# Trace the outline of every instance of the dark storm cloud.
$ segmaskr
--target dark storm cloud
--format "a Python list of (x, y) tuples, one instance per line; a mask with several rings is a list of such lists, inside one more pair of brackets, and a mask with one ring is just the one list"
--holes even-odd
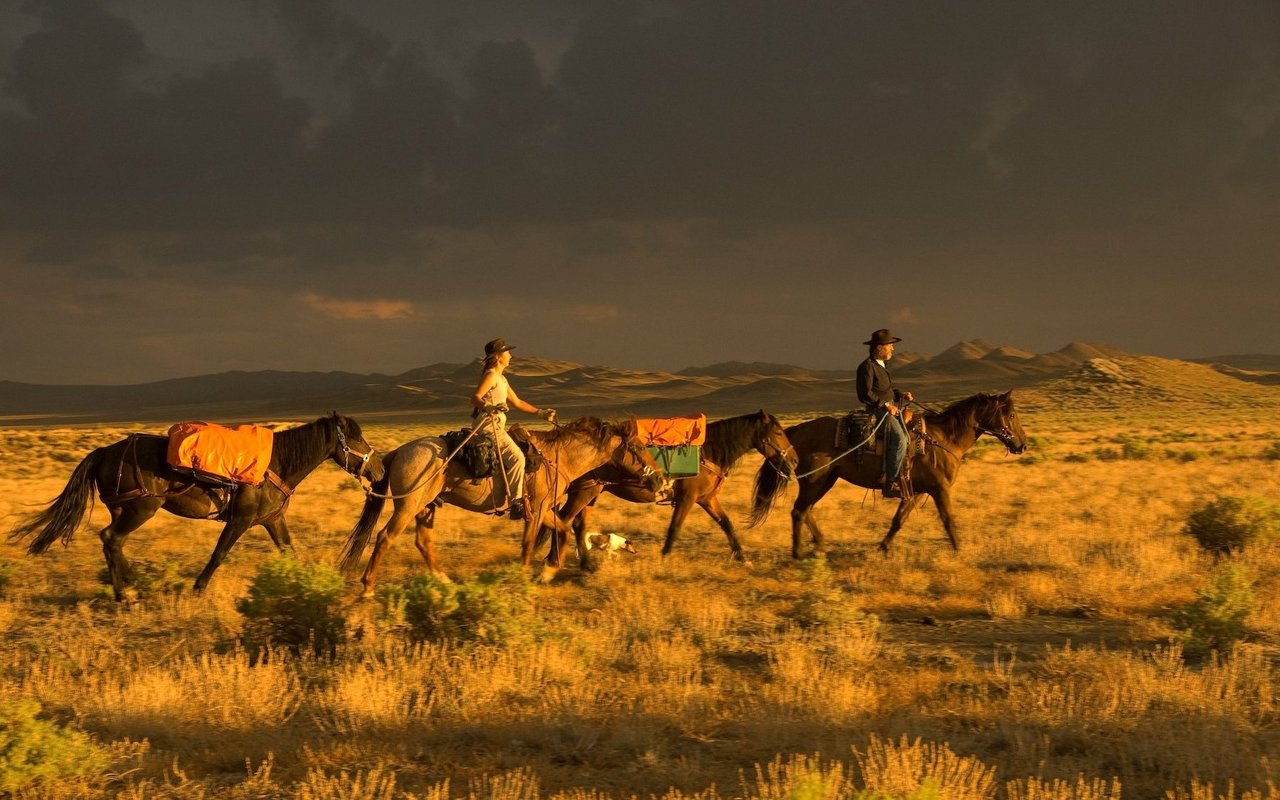
[[(10, 65), (8, 85), (27, 113), (2, 120), (7, 201), (28, 224), (74, 219), (105, 224), (287, 224), (352, 219), (408, 225), (504, 220), (716, 216), (771, 220), (883, 216), (957, 214), (971, 218), (1013, 210), (1030, 225), (1043, 213), (1089, 218), (1126, 208), (1137, 198), (1172, 205), (1274, 172), (1277, 10), (1268, 5), (1165, 4), (1157, 17), (1142, 4), (1003, 4), (701, 3), (612, 11), (585, 18), (554, 75), (544, 75), (526, 41), (480, 42), (460, 64), (461, 86), (435, 75), (428, 52), (447, 19), (418, 31), (379, 31), (328, 2), (281, 0), (267, 7), (292, 44), (291, 53), (210, 64), (198, 76), (173, 76), (162, 89), (146, 90), (128, 82), (150, 53), (130, 19), (87, 0), (46, 0), (32, 5), (43, 27), (23, 41)], [(313, 98), (283, 89), (279, 75), (286, 60), (303, 64), (337, 104), (322, 114)]]
[[(1195, 327), (1227, 328), (1280, 286), (1273, 270), (1280, 199), (1280, 7), (1273, 3), (1124, 3), (712, 2), (388, 3), (345, 0), (241, 0), (220, 6), (173, 0), (156, 9), (111, 0), (40, 0), (0, 10), (0, 255), (6, 275), (47, 268), (48, 278), (16, 282), (0, 326), (43, 328), (50, 339), (90, 318), (100, 340), (123, 280), (157, 281), (154, 311), (131, 322), (156, 329), (185, 320), (182, 297), (215, 290), (229, 318), (246, 314), (288, 361), (337, 320), (349, 325), (345, 369), (378, 351), (383, 371), (425, 359), (399, 339), (460, 348), (491, 326), (569, 349), (561, 357), (608, 362), (620, 350), (671, 367), (729, 358), (795, 360), (808, 341), (841, 340), (841, 319), (900, 320), (923, 351), (974, 335), (1036, 350), (1087, 337), (1171, 355), (1196, 343)], [(706, 337), (646, 336), (651, 296)], [(1280, 349), (1274, 331), (1240, 330), (1240, 349)], [(251, 302), (223, 283), (250, 283), (272, 299)], [(56, 321), (27, 310), (49, 302), (65, 311)], [(156, 362), (177, 368), (162, 346), (147, 344)]]

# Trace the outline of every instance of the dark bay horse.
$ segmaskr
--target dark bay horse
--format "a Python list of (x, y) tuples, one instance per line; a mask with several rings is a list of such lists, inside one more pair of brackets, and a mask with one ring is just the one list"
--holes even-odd
[[(446, 445), (440, 437), (425, 437), (406, 443), (384, 455), (385, 476), (374, 483), (359, 520), (350, 534), (340, 563), (343, 571), (354, 572), (371, 537), (386, 500), (393, 499), (394, 509), (386, 524), (378, 531), (371, 556), (362, 577), (365, 596), (371, 596), (380, 562), (388, 546), (413, 520), (416, 524), (416, 545), (430, 572), (442, 580), (449, 580), (436, 561), (432, 535), (436, 507), (444, 502), (472, 512), (491, 513), (504, 504), (495, 502), (493, 478), (474, 480), (459, 462), (446, 458)], [(656, 463), (637, 437), (634, 422), (606, 422), (594, 417), (585, 417), (547, 431), (528, 431), (528, 436), (545, 459), (541, 467), (527, 477), (522, 565), (530, 566), (537, 532), (544, 526), (568, 531), (554, 511), (574, 479), (606, 463), (616, 464), (625, 474), (642, 476), (655, 490), (662, 479)], [(561, 559), (555, 545), (564, 536), (556, 536), (541, 577), (544, 582), (553, 578)]]
[[(901, 500), (890, 527), (878, 547), (887, 552), (896, 533), (926, 496), (932, 497), (952, 547), (959, 550), (959, 541), (952, 512), (951, 491), (963, 458), (983, 433), (995, 436), (1013, 454), (1023, 453), (1028, 442), (1014, 406), (1012, 391), (1001, 395), (979, 394), (957, 402), (938, 413), (925, 413), (925, 452), (914, 456), (910, 469), (914, 495)], [(801, 525), (809, 527), (815, 550), (822, 552), (823, 536), (812, 516), (812, 507), (841, 479), (865, 488), (878, 488), (883, 459), (866, 450), (851, 452), (835, 445), (837, 417), (821, 417), (787, 428), (787, 435), (799, 454), (799, 493), (792, 509), (792, 557), (801, 558)], [(757, 474), (751, 520), (757, 524), (765, 519), (783, 484), (774, 471), (763, 467)]]
[[(797, 455), (780, 423), (773, 415), (761, 410), (756, 413), (711, 422), (707, 424), (705, 442), (701, 449), (699, 475), (674, 481), (671, 518), (661, 553), (664, 557), (672, 551), (680, 530), (694, 506), (700, 506), (725, 532), (734, 560), (744, 561), (745, 557), (729, 516), (720, 503), (718, 495), (736, 462), (753, 448), (767, 460), (764, 469), (772, 469), (784, 480), (792, 474), (797, 464)], [(584, 536), (590, 511), (601, 494), (607, 492), (629, 501), (639, 503), (655, 503), (656, 491), (623, 474), (614, 465), (605, 465), (577, 479), (570, 485), (565, 503), (559, 513), (561, 519), (572, 523), (581, 566), (585, 571), (591, 568)], [(562, 544), (560, 550), (562, 564), (566, 548)]]
[(174, 469), (167, 461), (168, 436), (137, 433), (91, 452), (77, 466), (63, 491), (48, 507), (11, 531), (11, 541), (34, 536), (27, 549), (30, 554), (44, 553), (58, 538), (68, 545), (82, 521), (95, 491), (110, 513), (111, 522), (99, 532), (116, 600), (136, 600), (132, 567), (122, 552), (125, 539), (162, 509), (187, 519), (214, 519), (226, 521), (210, 559), (194, 583), (194, 592), (201, 592), (233, 545), (253, 525), (262, 525), (280, 551), (293, 549), (284, 513), (295, 487), (327, 459), (355, 477), (382, 478), (382, 465), (355, 420), (335, 413), (312, 422), (274, 434), (269, 469), (280, 481), (267, 480), (258, 485), (240, 485), (228, 490)]

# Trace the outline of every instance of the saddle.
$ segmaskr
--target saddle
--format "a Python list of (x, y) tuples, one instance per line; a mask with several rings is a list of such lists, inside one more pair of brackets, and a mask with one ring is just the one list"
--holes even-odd
[[(876, 430), (874, 415), (858, 410), (837, 419), (834, 447), (842, 452), (857, 447), (851, 455), (859, 464), (864, 457), (883, 459), (886, 450), (885, 439), (885, 425)], [(913, 457), (924, 453), (926, 428), (924, 417), (914, 417), (907, 412), (904, 426), (907, 432), (907, 456), (903, 463), (896, 483), (901, 487), (905, 487), (905, 494), (910, 495), (910, 476)], [(885, 496), (902, 496), (902, 494), (887, 495)]]
[(521, 450), (525, 458), (525, 467), (526, 475), (531, 474), (541, 468), (545, 460), (544, 456), (535, 443), (530, 439), (528, 431), (516, 422), (508, 428), (508, 432)]

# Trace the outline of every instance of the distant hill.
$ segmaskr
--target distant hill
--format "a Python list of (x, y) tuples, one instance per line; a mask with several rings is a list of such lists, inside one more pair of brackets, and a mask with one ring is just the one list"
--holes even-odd
[(1192, 359), (1195, 362), (1205, 364), (1222, 373), (1241, 380), (1268, 385), (1280, 385), (1280, 356), (1272, 355), (1253, 354), (1251, 355), (1231, 355)]
[(1139, 404), (1177, 404), (1189, 407), (1238, 407), (1242, 405), (1274, 406), (1280, 398), (1280, 390), (1243, 381), (1224, 374), (1207, 365), (1187, 361), (1146, 356), (1124, 356), (1091, 359), (1064, 374), (1037, 385), (1031, 393), (1037, 397), (1094, 409), (1131, 408)]
[[(169, 422), (188, 419), (228, 422), (309, 418), (335, 410), (363, 417), (463, 421), (469, 414), (469, 398), (480, 372), (480, 361), (429, 364), (397, 375), (270, 371), (221, 373), (129, 386), (52, 386), (0, 381), (0, 425), (111, 422)], [(1280, 356), (1243, 356), (1187, 361), (1130, 355), (1106, 345), (1074, 342), (1052, 353), (1037, 354), (977, 339), (961, 342), (934, 356), (915, 354), (893, 360), (894, 380), (931, 406), (982, 391), (1026, 390), (1027, 401), (1101, 408), (1133, 402), (1275, 402), (1280, 396)], [(795, 414), (846, 411), (856, 406), (854, 370), (820, 370), (767, 362), (725, 362), (673, 372), (627, 370), (524, 356), (513, 362), (510, 372), (522, 395), (571, 417), (585, 414), (658, 416), (702, 412), (721, 418), (758, 410)]]

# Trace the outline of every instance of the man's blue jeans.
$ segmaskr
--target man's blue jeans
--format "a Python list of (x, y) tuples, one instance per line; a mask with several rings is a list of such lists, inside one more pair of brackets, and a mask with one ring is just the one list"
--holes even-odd
[(874, 411), (878, 425), (883, 418), (885, 445), (884, 468), (887, 482), (892, 483), (898, 476), (907, 455), (908, 443), (908, 437), (900, 416), (890, 415), (888, 409), (878, 408)]

